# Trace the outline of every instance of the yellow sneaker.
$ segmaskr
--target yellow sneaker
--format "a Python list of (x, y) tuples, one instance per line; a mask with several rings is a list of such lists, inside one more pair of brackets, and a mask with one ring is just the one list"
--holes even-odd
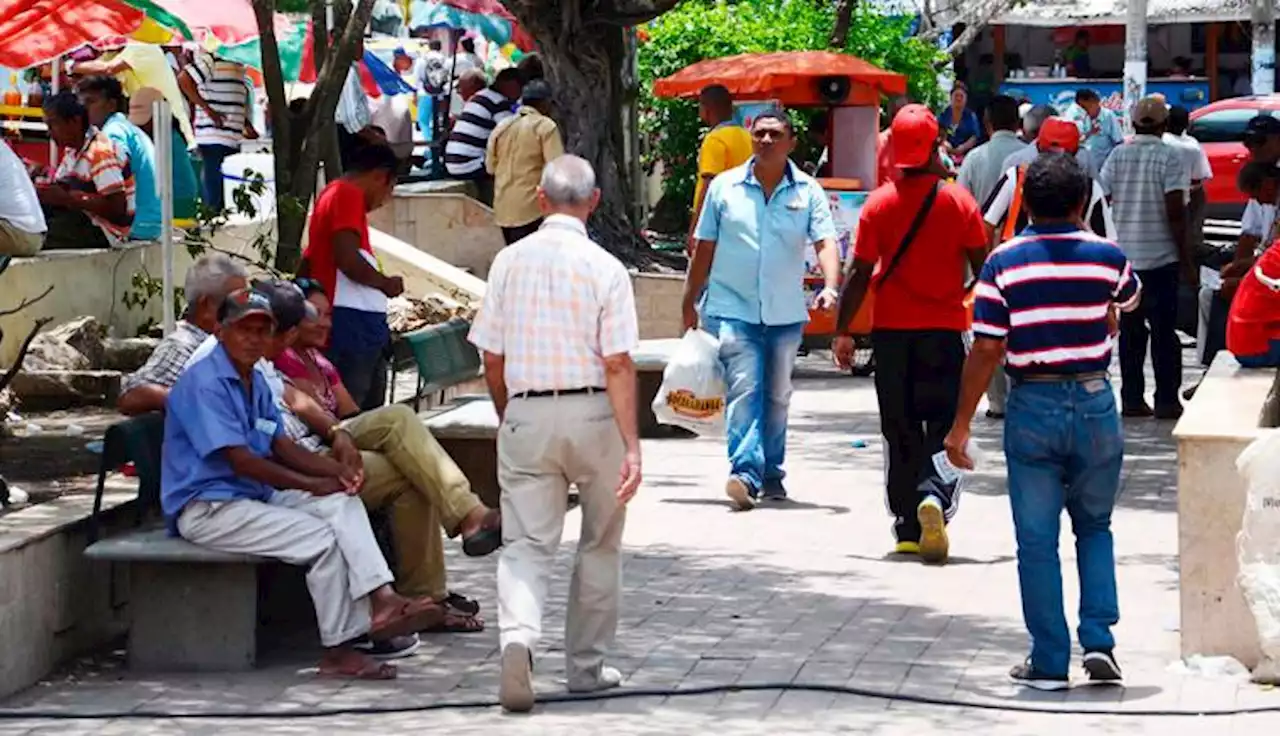
[(922, 531), (919, 552), (924, 562), (935, 564), (944, 564), (947, 560), (949, 549), (949, 543), (943, 509), (937, 500), (933, 498), (927, 498), (917, 507), (917, 517)]
[(894, 553), (897, 554), (903, 554), (918, 555), (920, 552), (920, 544), (912, 541), (900, 541), (895, 544)]

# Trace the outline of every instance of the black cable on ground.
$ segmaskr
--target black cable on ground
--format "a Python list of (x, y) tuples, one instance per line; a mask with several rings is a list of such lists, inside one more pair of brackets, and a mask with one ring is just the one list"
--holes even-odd
[[(674, 688), (625, 688), (589, 694), (551, 694), (538, 696), (537, 701), (540, 705), (603, 700), (690, 696), (710, 694), (764, 691), (800, 691), (828, 693), (907, 703), (995, 711), (1057, 715), (1151, 717), (1190, 716), (1231, 716), (1280, 712), (1280, 705), (1214, 710), (1133, 709), (1062, 707), (1021, 702), (986, 700), (967, 701), (941, 697), (886, 692), (867, 688), (810, 683), (784, 683), (780, 682)], [(500, 707), (496, 699), (463, 701), (443, 701), (420, 705), (323, 708), (237, 711), (233, 710), (179, 711), (140, 710), (76, 712), (61, 710), (0, 709), (0, 720), (23, 720), (204, 719), (246, 720), (321, 718), (354, 715), (378, 715), (453, 710), (474, 710)]]

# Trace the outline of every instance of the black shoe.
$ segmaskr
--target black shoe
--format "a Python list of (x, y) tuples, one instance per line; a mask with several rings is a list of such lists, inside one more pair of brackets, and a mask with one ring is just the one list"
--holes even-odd
[(1005, 418), (1005, 414), (1006, 413), (992, 410), (986, 410), (985, 416), (989, 419), (998, 420), (1002, 420)]
[(1145, 403), (1130, 405), (1124, 405), (1121, 412), (1122, 416), (1128, 418), (1149, 418), (1153, 416), (1154, 412), (1151, 407)]
[(766, 482), (759, 496), (760, 501), (781, 503), (788, 501), (788, 494), (783, 484), (779, 481), (771, 481)]
[(1034, 669), (1029, 658), (1025, 663), (1016, 666), (1010, 671), (1009, 676), (1014, 682), (1034, 689), (1045, 691), (1057, 691), (1069, 689), (1070, 685), (1068, 675), (1052, 676)]
[(352, 645), (354, 649), (380, 661), (400, 659), (408, 657), (417, 652), (421, 645), (420, 639), (417, 634), (398, 636), (385, 640), (374, 641), (366, 636), (359, 639)]
[(1120, 685), (1122, 680), (1122, 672), (1112, 653), (1104, 650), (1086, 651), (1083, 660), (1083, 666), (1089, 676), (1090, 684), (1113, 685)]
[(1154, 410), (1154, 415), (1157, 420), (1176, 420), (1181, 418), (1184, 410), (1182, 405), (1178, 403), (1174, 403), (1166, 406), (1157, 406)]
[(1196, 392), (1199, 387), (1199, 383), (1183, 390), (1182, 396), (1185, 401), (1191, 401), (1194, 397)]

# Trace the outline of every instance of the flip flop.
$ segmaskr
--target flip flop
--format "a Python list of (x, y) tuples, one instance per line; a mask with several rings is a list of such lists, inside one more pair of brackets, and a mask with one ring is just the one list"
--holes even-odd
[(387, 639), (399, 636), (405, 636), (437, 626), (445, 619), (445, 608), (429, 599), (411, 599), (404, 604), (400, 611), (378, 627), (370, 630), (368, 634), (371, 639)]
[(425, 630), (421, 633), (429, 634), (446, 633), (479, 633), (485, 631), (485, 622), (477, 616), (456, 611), (447, 611), (443, 621), (434, 627)]
[(449, 591), (445, 599), (439, 603), (447, 608), (465, 615), (474, 616), (478, 614), (480, 610), (480, 605), (477, 600), (471, 599), (457, 592)]
[(490, 510), (485, 516), (480, 529), (462, 540), (462, 547), (465, 555), (471, 557), (482, 557), (491, 554), (503, 545), (500, 513), (496, 510)]
[(383, 681), (397, 679), (398, 671), (394, 665), (373, 660), (365, 657), (358, 668), (345, 667), (328, 669), (322, 664), (318, 672), (318, 677), (324, 679), (338, 679), (376, 681)]

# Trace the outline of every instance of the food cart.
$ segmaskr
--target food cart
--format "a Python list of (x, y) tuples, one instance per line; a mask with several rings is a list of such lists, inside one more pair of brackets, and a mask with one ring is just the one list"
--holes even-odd
[[(724, 84), (740, 107), (740, 115), (756, 114), (761, 103), (787, 108), (827, 109), (829, 116), (830, 143), (828, 153), (831, 177), (819, 180), (829, 196), (837, 226), (839, 255), (843, 265), (850, 258), (860, 211), (869, 190), (874, 187), (877, 176), (877, 151), (881, 95), (904, 95), (907, 84), (906, 76), (889, 72), (856, 57), (830, 51), (807, 51), (741, 55), (701, 61), (654, 83), (655, 96), (695, 98), (706, 85)], [(805, 285), (811, 307), (804, 335), (806, 346), (827, 345), (837, 332), (834, 313), (812, 310), (812, 304), (824, 282), (814, 257), (810, 253)], [(860, 354), (866, 354), (870, 327), (869, 311), (865, 310), (854, 317), (849, 329), (859, 335)], [(869, 373), (870, 361), (857, 360), (854, 373)]]

